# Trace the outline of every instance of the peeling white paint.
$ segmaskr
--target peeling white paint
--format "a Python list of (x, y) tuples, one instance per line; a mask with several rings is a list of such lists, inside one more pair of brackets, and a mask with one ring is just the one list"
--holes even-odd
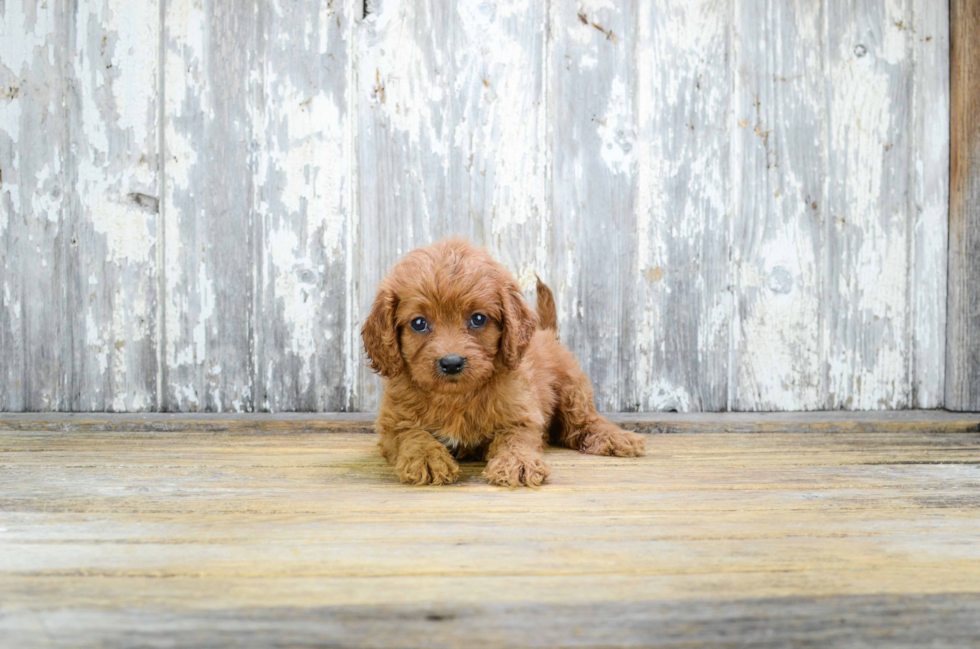
[[(32, 0), (9, 0), (4, 5), (4, 10), (0, 17), (0, 65), (9, 69), (18, 77), (27, 72), (26, 68), (38, 54), (38, 50), (46, 48), (53, 53), (53, 44), (48, 41), (56, 31), (57, 9), (54, 3), (37, 3)], [(31, 6), (30, 15), (26, 9)]]
[(143, 210), (134, 206), (121, 204), (108, 199), (102, 194), (94, 192), (90, 193), (82, 193), (87, 199), (83, 208), (87, 213), (96, 232), (105, 235), (110, 260), (116, 263), (128, 262), (145, 264), (150, 263), (155, 239), (154, 233), (151, 229), (151, 221)]
[(305, 214), (308, 227), (315, 231), (321, 227), (323, 232), (321, 244), (330, 262), (342, 259), (345, 214), (342, 200), (344, 176), (343, 133), (331, 126), (340, 123), (340, 113), (332, 97), (322, 94), (306, 97), (304, 92), (286, 82), (273, 86), (278, 90), (276, 100), (282, 110), (267, 113), (266, 130), (274, 134), (282, 126), (288, 134), (288, 145), (281, 150), (275, 137), (265, 138), (266, 151), (265, 174), (257, 180), (261, 186), (271, 181), (267, 173), (272, 170), (286, 181), (276, 194), (286, 209), (294, 217)]
[(871, 49), (863, 56), (856, 56), (854, 41), (842, 37), (834, 57), (837, 62), (830, 70), (831, 92), (829, 142), (831, 157), (840, 167), (832, 175), (831, 192), (846, 199), (830, 204), (838, 210), (832, 230), (844, 253), (841, 272), (833, 286), (843, 299), (838, 316), (844, 323), (828, 322), (828, 389), (834, 407), (861, 409), (895, 408), (909, 405), (908, 383), (898, 378), (907, 375), (909, 352), (906, 325), (908, 267), (907, 206), (894, 204), (887, 186), (886, 162), (896, 159), (889, 151), (904, 124), (905, 106), (893, 106), (893, 100), (904, 96), (901, 68), (894, 64), (906, 57), (903, 35), (901, 56), (895, 50), (900, 46), (888, 34), (900, 30), (894, 23), (903, 21), (903, 14), (894, 7), (886, 7), (888, 22), (880, 27), (886, 32), (882, 51)]
[[(344, 289), (354, 290), (347, 280), (351, 209), (351, 146), (346, 118), (354, 97), (346, 81), (351, 71), (340, 63), (346, 58), (347, 9), (331, 3), (302, 2), (274, 6), (263, 20), (268, 46), (253, 83), (268, 100), (254, 107), (255, 195), (257, 218), (262, 225), (259, 237), (262, 263), (254, 282), (258, 308), (254, 348), (255, 381), (262, 400), (255, 407), (267, 410), (322, 407), (348, 374), (333, 367), (325, 375), (325, 367), (349, 344), (342, 340), (344, 306), (337, 303), (350, 301)], [(306, 19), (301, 28), (293, 23), (298, 15)], [(308, 44), (304, 49), (295, 47), (298, 39)], [(352, 362), (346, 353), (344, 363)]]
[[(19, 187), (11, 182), (9, 187), (4, 186), (0, 192), (0, 239), (4, 236), (9, 225), (12, 215), (19, 213)], [(11, 205), (11, 209), (7, 209), (8, 201)]]
[[(165, 205), (163, 255), (165, 281), (160, 299), (164, 301), (164, 371), (171, 381), (163, 388), (173, 396), (169, 407), (179, 410), (200, 410), (204, 403), (199, 378), (207, 360), (207, 322), (214, 309), (214, 288), (208, 276), (203, 243), (186, 237), (184, 226), (197, 233), (208, 215), (186, 209), (193, 204), (192, 176), (203, 165), (201, 144), (190, 130), (213, 114), (212, 94), (220, 91), (207, 83), (204, 58), (208, 40), (206, 34), (207, 17), (204, 6), (191, 0), (168, 0), (166, 8), (166, 64), (163, 70), (164, 104), (165, 182), (162, 192)], [(185, 272), (185, 265), (197, 271)]]
[[(382, 11), (368, 15), (365, 19), (366, 48), (358, 55), (358, 75), (363, 84), (361, 88), (383, 112), (387, 125), (404, 136), (411, 148), (418, 148), (424, 143), (428, 156), (427, 164), (439, 164), (447, 173), (449, 168), (450, 142), (437, 126), (445, 121), (443, 101), (445, 89), (451, 82), (450, 71), (439, 47), (424, 51), (418, 44), (416, 38), (442, 39), (436, 26), (422, 24), (425, 14), (406, 0), (389, 0)], [(413, 37), (403, 38), (405, 28), (414, 31)]]
[(727, 161), (729, 95), (723, 81), (728, 76), (722, 53), (728, 38), (728, 17), (704, 2), (688, 2), (667, 6), (664, 12), (639, 12), (635, 90), (623, 89), (616, 94), (635, 97), (638, 130), (635, 147), (637, 250), (635, 281), (640, 302), (636, 325), (636, 394), (633, 400), (642, 409), (698, 410), (707, 407), (724, 407), (712, 386), (727, 384), (723, 359), (729, 354), (731, 310), (726, 277), (716, 269), (731, 262), (719, 257), (716, 243), (725, 237), (724, 224), (729, 212), (726, 175)]
[(289, 229), (280, 229), (268, 233), (267, 250), (273, 275), (274, 291), (277, 302), (282, 305), (282, 326), (286, 328), (288, 335), (285, 348), (276, 351), (294, 354), (301, 362), (303, 367), (301, 387), (305, 390), (312, 378), (310, 366), (316, 357), (317, 348), (315, 327), (322, 304), (317, 281), (303, 281), (303, 271), (310, 267), (310, 260), (302, 255), (296, 235)]
[(88, 394), (82, 393), (73, 407), (95, 410), (145, 410), (153, 404), (153, 383), (145, 352), (157, 343), (149, 331), (153, 307), (146, 296), (156, 286), (154, 260), (157, 177), (154, 161), (157, 141), (156, 78), (157, 64), (155, 47), (159, 16), (156, 2), (144, 3), (136, 10), (117, 0), (81, 3), (68, 23), (74, 27), (73, 50), (63, 55), (70, 62), (67, 101), (72, 156), (65, 174), (59, 174), (59, 182), (70, 178), (74, 183), (58, 190), (74, 197), (61, 205), (71, 206), (71, 245), (77, 252), (75, 272), (88, 274), (87, 287), (78, 298), (84, 302), (84, 339), (92, 360), (75, 368), (77, 383), (94, 386)]
[[(355, 255), (358, 248), (357, 235), (360, 229), (361, 210), (357, 200), (360, 177), (356, 163), (358, 127), (357, 119), (359, 95), (357, 91), (356, 62), (356, 20), (348, 19), (345, 32), (347, 67), (345, 80), (347, 89), (346, 96), (347, 120), (343, 126), (345, 155), (349, 177), (344, 190), (348, 208), (345, 237), (345, 294), (343, 303), (345, 307), (345, 328), (343, 344), (344, 358), (344, 373), (343, 378), (346, 388), (346, 402), (340, 407), (345, 410), (351, 409), (361, 398), (360, 371), (360, 330), (359, 297), (361, 290), (355, 279)], [(345, 7), (347, 16), (357, 16), (357, 0), (347, 0)]]
[(602, 119), (598, 121), (598, 131), (602, 143), (600, 153), (603, 160), (612, 172), (623, 174), (632, 173), (633, 149), (635, 142), (635, 134), (632, 124), (632, 102), (627, 93), (627, 87), (623, 80), (618, 77), (612, 80), (608, 102)]
[(194, 388), (188, 385), (182, 385), (178, 384), (173, 387), (177, 403), (183, 407), (187, 407), (190, 411), (194, 411), (198, 410), (200, 403), (197, 392)]
[(116, 36), (111, 60), (112, 70), (117, 72), (112, 84), (112, 89), (115, 107), (118, 114), (117, 125), (121, 130), (130, 132), (134, 142), (144, 142), (150, 134), (149, 129), (156, 128), (154, 104), (155, 92), (147, 93), (147, 87), (154, 79), (158, 66), (157, 55), (159, 0), (145, 0), (136, 4), (128, 3), (114, 4), (105, 25), (106, 31)]
[(95, 320), (91, 309), (89, 309), (86, 315), (86, 342), (90, 352), (97, 362), (100, 374), (104, 375), (108, 367), (109, 345), (104, 336), (104, 331), (100, 323)]
[(911, 304), (913, 352), (910, 356), (911, 389), (915, 399), (914, 406), (920, 408), (941, 407), (945, 401), (946, 339), (947, 247), (949, 223), (949, 36), (949, 7), (945, 2), (936, 5), (928, 0), (914, 0), (912, 10), (915, 22), (912, 40), (914, 60), (912, 121), (913, 129), (911, 148), (915, 171), (911, 209), (914, 217), (911, 286), (913, 293)]
[(680, 412), (687, 412), (692, 410), (694, 405), (689, 394), (683, 387), (665, 380), (653, 381), (646, 389), (649, 405), (643, 404), (652, 410), (664, 411), (673, 410)]
[(192, 338), (194, 349), (194, 362), (204, 364), (207, 357), (207, 326), (214, 311), (214, 284), (208, 275), (206, 263), (202, 260), (199, 266), (199, 272), (197, 286), (199, 293), (200, 300), (198, 317), (193, 329)]
[[(17, 95), (4, 97), (0, 94), (0, 133), (3, 133), (10, 140), (13, 145), (17, 145), (20, 136), (22, 112), (19, 87), (18, 85)], [(0, 75), (0, 93), (4, 92), (3, 75)], [(15, 186), (13, 182), (9, 181), (5, 181), (3, 187), (4, 191), (8, 189), (8, 183)], [(10, 95), (14, 92), (8, 89), (6, 94)], [(0, 66), (2, 66), (2, 59), (0, 59)], [(16, 149), (13, 155), (17, 155)]]
[(35, 218), (43, 218), (51, 222), (61, 219), (62, 191), (60, 175), (61, 171), (60, 166), (61, 160), (53, 160), (54, 168), (47, 163), (37, 174), (35, 184), (36, 190), (31, 199), (31, 207)]

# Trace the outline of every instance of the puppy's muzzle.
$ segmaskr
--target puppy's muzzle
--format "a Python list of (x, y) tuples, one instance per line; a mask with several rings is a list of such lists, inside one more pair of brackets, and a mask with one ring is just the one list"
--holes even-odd
[(452, 355), (447, 355), (439, 359), (438, 366), (440, 372), (446, 375), (455, 375), (460, 373), (465, 365), (466, 359), (454, 354)]

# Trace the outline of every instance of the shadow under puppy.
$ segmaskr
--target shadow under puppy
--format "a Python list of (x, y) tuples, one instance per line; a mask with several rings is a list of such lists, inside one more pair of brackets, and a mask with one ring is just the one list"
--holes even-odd
[(514, 277), (485, 251), (457, 238), (414, 250), (402, 258), (383, 281), (361, 333), (371, 367), (386, 379), (377, 426), (382, 453), (403, 482), (420, 485), (454, 483), (458, 476), (457, 458), (486, 459), (485, 477), (490, 483), (509, 487), (541, 485), (551, 472), (542, 457), (547, 438), (553, 443), (597, 455), (636, 456), (643, 452), (645, 438), (615, 426), (596, 412), (590, 381), (569, 351), (558, 342), (555, 306), (551, 292), (539, 279), (537, 287), (538, 316), (530, 310)]

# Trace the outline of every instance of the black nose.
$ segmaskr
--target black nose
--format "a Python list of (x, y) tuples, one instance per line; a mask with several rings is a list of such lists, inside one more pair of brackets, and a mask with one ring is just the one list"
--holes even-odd
[(438, 364), (441, 372), (448, 375), (453, 375), (461, 372), (465, 363), (465, 359), (457, 355), (448, 355), (439, 359)]

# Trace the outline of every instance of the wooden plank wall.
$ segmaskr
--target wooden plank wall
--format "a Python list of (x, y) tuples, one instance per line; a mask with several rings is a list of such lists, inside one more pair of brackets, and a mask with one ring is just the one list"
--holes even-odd
[(947, 386), (946, 324), (949, 122), (949, 13), (943, 0), (581, 0), (368, 0), (149, 0), (136, 7), (121, 0), (0, 0), (0, 410), (231, 411), (372, 410), (381, 384), (364, 366), (358, 330), (378, 280), (402, 253), (446, 235), (461, 234), (489, 247), (531, 289), (535, 272), (556, 291), (562, 335), (594, 379), (598, 407), (614, 411), (935, 408), (962, 386)]
[(951, 410), (980, 411), (980, 261), (980, 0), (951, 0), (951, 24), (951, 121), (950, 130), (953, 143), (951, 153), (948, 313), (948, 332), (946, 388), (946, 404)]

